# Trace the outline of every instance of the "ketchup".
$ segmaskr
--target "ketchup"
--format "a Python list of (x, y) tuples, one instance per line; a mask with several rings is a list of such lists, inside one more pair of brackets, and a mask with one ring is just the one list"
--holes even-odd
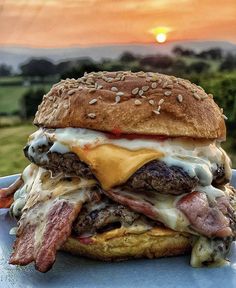
[(129, 140), (142, 139), (150, 139), (154, 140), (163, 141), (168, 140), (166, 139), (170, 138), (170, 137), (162, 135), (153, 135), (135, 134), (129, 134), (123, 133), (121, 129), (117, 128), (114, 128), (111, 132), (111, 133), (106, 132), (106, 134), (107, 138), (111, 139), (115, 139), (124, 138)]

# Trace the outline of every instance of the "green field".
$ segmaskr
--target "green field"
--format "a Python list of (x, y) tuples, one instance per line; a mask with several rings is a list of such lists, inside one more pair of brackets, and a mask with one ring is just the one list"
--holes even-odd
[[(30, 88), (18, 85), (7, 85), (1, 86), (1, 80), (0, 82), (0, 113), (13, 113), (20, 110), (20, 98), (21, 100), (23, 94)], [(36, 84), (29, 87), (34, 89), (39, 88), (44, 88), (46, 92), (47, 91), (49, 90), (51, 85), (47, 84), (46, 85), (40, 84)]]
[(23, 148), (26, 144), (28, 137), (31, 133), (37, 129), (37, 128), (32, 125), (28, 124), (29, 125), (25, 125), (13, 127), (0, 128), (0, 136), (1, 140), (0, 151), (0, 176), (4, 176), (21, 172), (24, 167), (29, 163), (25, 158), (23, 152)]

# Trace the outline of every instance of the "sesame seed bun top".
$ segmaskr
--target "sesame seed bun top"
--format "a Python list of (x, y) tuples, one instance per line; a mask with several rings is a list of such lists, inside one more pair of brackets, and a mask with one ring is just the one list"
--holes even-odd
[(70, 79), (62, 80), (53, 86), (49, 93), (43, 97), (43, 100), (39, 107), (34, 120), (34, 125), (50, 128), (78, 127), (110, 132), (115, 132), (131, 134), (160, 135), (175, 137), (186, 137), (216, 139), (225, 139), (226, 131), (224, 120), (224, 116), (221, 110), (214, 101), (211, 94), (206, 94), (202, 88), (186, 80), (157, 73), (147, 72), (141, 72), (135, 73), (118, 71), (120, 72), (97, 72), (86, 74), (82, 77), (78, 79)]

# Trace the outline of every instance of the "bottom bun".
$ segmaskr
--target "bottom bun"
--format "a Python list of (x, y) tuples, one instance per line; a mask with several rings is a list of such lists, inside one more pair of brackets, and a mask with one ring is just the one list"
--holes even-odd
[(80, 238), (70, 237), (66, 242), (61, 249), (70, 253), (96, 259), (107, 261), (116, 261), (125, 260), (131, 258), (155, 258), (178, 255), (186, 253), (191, 250), (192, 236), (189, 234), (176, 232), (167, 228), (159, 227), (155, 227), (150, 230), (140, 233), (135, 232), (128, 228), (121, 228), (98, 234), (89, 238)]

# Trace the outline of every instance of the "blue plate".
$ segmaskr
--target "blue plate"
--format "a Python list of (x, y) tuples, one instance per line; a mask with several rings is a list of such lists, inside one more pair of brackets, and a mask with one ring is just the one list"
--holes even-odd
[[(157, 287), (159, 288), (164, 287), (173, 288), (180, 287), (199, 287), (210, 288), (225, 287), (230, 288), (236, 287), (236, 243), (233, 244), (230, 254), (231, 263), (227, 266), (219, 268), (191, 268), (189, 265), (189, 256), (183, 256), (157, 259), (151, 260), (145, 259), (114, 263), (106, 263), (73, 256), (62, 252), (58, 252), (56, 262), (51, 270), (45, 274), (43, 274), (35, 270), (33, 265), (29, 265), (25, 267), (18, 267), (8, 264), (9, 257), (12, 250), (12, 246), (15, 236), (8, 235), (11, 227), (15, 226), (15, 222), (9, 216), (6, 209), (0, 210), (0, 287), (7, 288), (19, 288), (23, 287), (32, 288), (38, 287), (43, 288), (78, 287), (82, 288), (101, 287), (103, 288), (108, 287), (133, 287), (137, 288), (142, 287), (148, 288)], [(5, 187), (14, 181), (17, 175), (0, 178), (0, 187)], [(234, 173), (232, 184), (236, 187), (236, 169)]]

